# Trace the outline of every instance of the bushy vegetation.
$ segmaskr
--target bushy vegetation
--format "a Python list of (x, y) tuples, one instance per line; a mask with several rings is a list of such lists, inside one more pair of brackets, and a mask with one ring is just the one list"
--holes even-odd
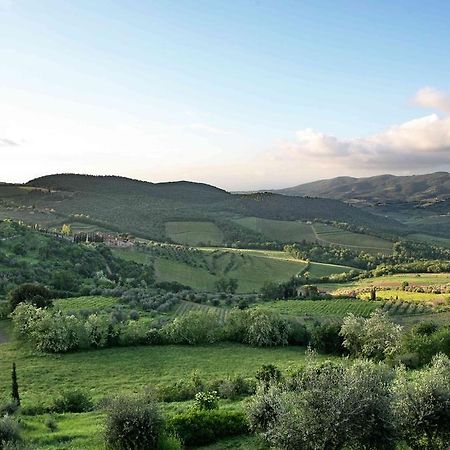
[(346, 448), (393, 449), (404, 440), (413, 450), (447, 449), (449, 436), (448, 405), (450, 393), (450, 360), (445, 356), (436, 356), (430, 367), (411, 379), (400, 369), (395, 372), (386, 366), (367, 361), (359, 361), (349, 366), (331, 363), (311, 364), (282, 382), (278, 380), (269, 386), (261, 386), (248, 408), (248, 417), (252, 430), (258, 432), (271, 445), (281, 449), (337, 450)]

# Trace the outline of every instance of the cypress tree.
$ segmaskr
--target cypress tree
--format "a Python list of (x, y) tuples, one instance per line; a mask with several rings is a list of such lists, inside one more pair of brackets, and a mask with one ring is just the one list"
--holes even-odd
[(20, 402), (19, 389), (17, 379), (16, 366), (15, 361), (12, 366), (12, 397), (13, 401), (18, 405), (16, 406), (20, 406)]

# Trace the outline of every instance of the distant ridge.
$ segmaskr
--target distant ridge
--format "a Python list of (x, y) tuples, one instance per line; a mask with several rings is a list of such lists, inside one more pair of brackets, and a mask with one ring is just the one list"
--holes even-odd
[(356, 200), (363, 200), (371, 202), (413, 202), (438, 201), (450, 198), (450, 174), (446, 172), (436, 172), (432, 174), (404, 176), (397, 176), (388, 174), (370, 177), (358, 178), (345, 176), (302, 184), (293, 187), (271, 191), (284, 195), (299, 196), (307, 196), (329, 198), (347, 201)]

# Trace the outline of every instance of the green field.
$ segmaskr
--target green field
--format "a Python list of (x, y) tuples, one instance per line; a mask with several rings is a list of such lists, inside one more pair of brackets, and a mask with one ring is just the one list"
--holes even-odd
[(307, 242), (316, 242), (316, 238), (311, 225), (305, 222), (293, 221), (287, 221), (266, 219), (254, 217), (248, 217), (244, 218), (238, 219), (235, 221), (240, 225), (244, 226), (254, 231), (261, 233), (265, 238), (282, 242), (300, 242), (304, 240)]
[(275, 311), (283, 315), (296, 316), (335, 317), (343, 317), (350, 313), (360, 316), (369, 316), (371, 312), (383, 306), (383, 302), (370, 302), (358, 300), (277, 300), (279, 301), (267, 302), (256, 307), (267, 310)]
[(424, 242), (433, 245), (441, 246), (445, 247), (450, 248), (450, 239), (446, 238), (433, 236), (431, 235), (417, 233), (415, 234), (411, 234), (407, 236), (407, 238), (415, 241)]
[(363, 279), (357, 283), (357, 286), (400, 287), (405, 280), (412, 286), (440, 285), (450, 283), (450, 273), (419, 273), (415, 274), (411, 273), (399, 274)]
[(10, 369), (12, 362), (16, 362), (23, 406), (42, 404), (47, 405), (65, 389), (84, 389), (97, 401), (108, 395), (123, 393), (140, 392), (147, 386), (169, 384), (187, 376), (197, 369), (206, 379), (222, 379), (228, 375), (239, 374), (251, 378), (262, 364), (274, 363), (281, 368), (294, 367), (301, 367), (305, 360), (305, 349), (300, 347), (256, 348), (238, 344), (218, 343), (208, 346), (153, 346), (113, 348), (56, 355), (35, 354), (25, 346), (12, 342), (0, 345), (1, 356), (0, 392), (9, 392), (11, 377)]
[(76, 297), (64, 299), (60, 299), (54, 300), (55, 307), (65, 312), (70, 311), (77, 311), (85, 309), (92, 310), (98, 310), (98, 311), (117, 305), (118, 299), (113, 297), (93, 296), (87, 296), (85, 297)]
[(223, 241), (223, 232), (212, 222), (165, 222), (165, 229), (166, 237), (171, 239), (172, 241), (183, 244), (195, 246), (200, 245), (220, 245)]
[[(158, 282), (167, 281), (175, 281), (202, 291), (215, 291), (215, 282), (221, 277), (238, 279), (238, 292), (247, 293), (259, 291), (263, 284), (268, 281), (279, 282), (286, 281), (306, 268), (306, 262), (296, 259), (282, 251), (233, 249), (225, 248), (201, 248), (201, 254), (192, 253), (191, 257), (197, 264), (188, 264), (185, 260), (178, 259), (174, 256), (170, 257), (154, 257), (155, 277)], [(317, 277), (350, 271), (351, 267), (319, 263), (311, 263), (309, 268), (310, 276)], [(114, 254), (128, 260), (151, 265), (153, 259), (150, 254), (132, 248), (130, 249), (115, 249)]]
[(181, 316), (191, 311), (196, 311), (215, 312), (220, 321), (224, 323), (227, 318), (228, 314), (230, 310), (228, 309), (206, 305), (182, 300), (177, 308), (174, 312), (175, 316)]
[(327, 224), (319, 223), (314, 223), (312, 226), (318, 241), (323, 243), (339, 245), (354, 249), (358, 249), (370, 253), (391, 253), (393, 246), (392, 242), (373, 236), (363, 234), (355, 233), (337, 228)]

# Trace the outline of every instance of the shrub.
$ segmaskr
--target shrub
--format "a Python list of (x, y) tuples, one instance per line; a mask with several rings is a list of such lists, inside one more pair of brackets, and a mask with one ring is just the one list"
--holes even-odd
[(14, 419), (9, 416), (5, 416), (0, 419), (0, 449), (6, 448), (15, 444), (19, 443), (21, 440), (18, 423)]
[(46, 427), (52, 433), (58, 430), (58, 426), (56, 421), (54, 417), (50, 416), (45, 419), (44, 423)]
[(297, 375), (295, 382), (290, 381), (290, 386), (272, 386), (268, 389), (260, 389), (248, 408), (248, 417), (252, 429), (259, 431), (269, 444), (276, 448), (305, 450), (354, 448), (387, 450), (395, 447), (390, 406), (390, 383), (392, 376), (391, 371), (375, 363), (364, 361), (347, 368), (341, 365), (326, 363), (308, 366)]
[(439, 355), (433, 358), (432, 364), (427, 369), (420, 372), (411, 381), (403, 369), (399, 369), (399, 374), (394, 385), (394, 397), (393, 408), (399, 433), (406, 443), (414, 450), (447, 449), (450, 441), (450, 362), (449, 358), (443, 355)]
[(232, 341), (241, 342), (260, 347), (266, 347), (283, 345), (287, 345), (289, 333), (289, 324), (287, 321), (276, 314), (256, 309), (248, 310), (235, 310), (231, 312), (227, 320), (225, 331), (226, 338)]
[(62, 413), (66, 412), (77, 413), (85, 412), (89, 411), (93, 408), (93, 404), (89, 396), (85, 393), (81, 391), (77, 390), (63, 392), (61, 396), (54, 401), (53, 409), (57, 412)]
[(395, 324), (388, 318), (386, 314), (380, 311), (376, 311), (371, 314), (369, 318), (361, 318), (350, 314), (344, 318), (340, 333), (343, 338), (343, 346), (354, 356), (370, 358), (377, 360), (382, 360), (386, 358), (393, 357), (399, 349), (402, 326)]
[(200, 410), (192, 410), (174, 415), (169, 421), (169, 425), (181, 439), (186, 446), (199, 446), (208, 444), (216, 441), (224, 437), (240, 435), (248, 432), (248, 425), (244, 414), (240, 411), (220, 410), (198, 411)]
[(308, 345), (310, 340), (310, 336), (307, 328), (305, 325), (293, 320), (289, 321), (289, 326), (288, 343), (291, 345), (295, 345), (304, 346)]
[(221, 327), (218, 316), (212, 311), (202, 312), (204, 311), (191, 311), (180, 317), (178, 317), (172, 322), (164, 326), (163, 330), (168, 338), (169, 342), (176, 344), (195, 344), (212, 343), (218, 340)]
[(29, 303), (35, 306), (44, 308), (52, 305), (52, 293), (45, 286), (38, 284), (34, 284), (26, 283), (20, 285), (13, 290), (9, 292), (8, 297), (9, 305), (11, 311), (14, 311), (17, 306), (21, 303)]
[(218, 408), (218, 403), (219, 397), (217, 391), (209, 391), (205, 392), (198, 392), (195, 396), (195, 407), (199, 410), (212, 410)]
[(314, 327), (311, 333), (310, 341), (310, 345), (319, 352), (335, 354), (342, 354), (344, 350), (343, 345), (343, 337), (340, 335), (341, 325), (337, 323), (325, 323)]
[(107, 408), (107, 412), (105, 432), (105, 440), (107, 449), (122, 450), (146, 450), (157, 449), (159, 443), (163, 437), (164, 422), (158, 406), (156, 402), (150, 399), (141, 399), (134, 397), (117, 397), (110, 402)]
[(281, 371), (273, 364), (266, 365), (262, 365), (260, 369), (256, 372), (256, 379), (260, 382), (262, 386), (266, 388), (273, 384), (277, 384), (281, 381), (282, 377)]

